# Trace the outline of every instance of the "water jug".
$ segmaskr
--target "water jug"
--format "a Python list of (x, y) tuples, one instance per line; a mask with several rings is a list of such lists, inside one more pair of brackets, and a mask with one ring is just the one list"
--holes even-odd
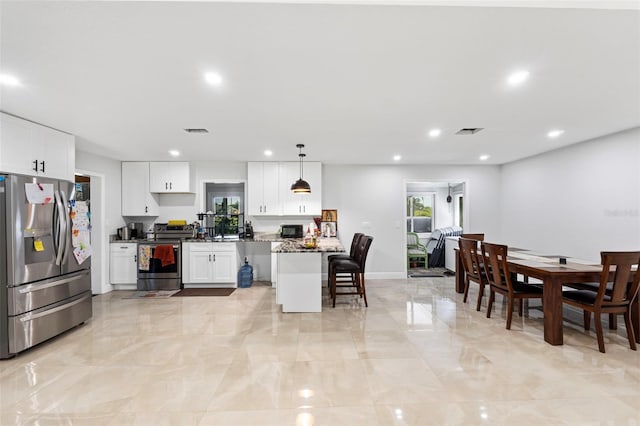
[(245, 263), (240, 269), (238, 273), (238, 287), (242, 288), (246, 288), (251, 287), (253, 279), (253, 269), (251, 265), (249, 265), (247, 257), (245, 257)]

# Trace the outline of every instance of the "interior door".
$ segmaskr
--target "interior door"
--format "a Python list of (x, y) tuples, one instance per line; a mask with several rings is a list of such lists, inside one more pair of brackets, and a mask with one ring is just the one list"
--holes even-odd
[(58, 252), (59, 236), (54, 215), (58, 210), (56, 200), (48, 200), (44, 203), (29, 202), (26, 188), (41, 187), (43, 192), (58, 191), (58, 180), (44, 178), (13, 175), (8, 177), (7, 192), (8, 211), (10, 227), (7, 231), (8, 249), (7, 256), (8, 286), (15, 286), (56, 276), (60, 274), (61, 268), (56, 262)]

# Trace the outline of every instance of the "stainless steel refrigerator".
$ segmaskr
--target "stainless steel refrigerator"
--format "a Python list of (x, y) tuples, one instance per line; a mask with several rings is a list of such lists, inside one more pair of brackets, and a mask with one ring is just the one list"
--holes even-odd
[(74, 203), (75, 187), (72, 182), (36, 177), (4, 174), (0, 173), (0, 359), (9, 358), (22, 351), (51, 338), (84, 322), (92, 316), (90, 257), (79, 263), (73, 252), (72, 235), (71, 207)]

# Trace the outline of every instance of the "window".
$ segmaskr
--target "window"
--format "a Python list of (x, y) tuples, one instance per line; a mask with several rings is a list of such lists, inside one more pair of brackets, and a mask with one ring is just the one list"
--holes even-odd
[(239, 234), (244, 224), (243, 208), (244, 202), (244, 183), (206, 183), (205, 191), (206, 191), (205, 207), (208, 214), (204, 226), (207, 227), (209, 232), (217, 236), (234, 235)]
[(433, 218), (435, 193), (417, 193), (407, 195), (407, 214), (406, 212), (407, 228), (407, 232), (426, 233), (431, 233), (433, 229)]

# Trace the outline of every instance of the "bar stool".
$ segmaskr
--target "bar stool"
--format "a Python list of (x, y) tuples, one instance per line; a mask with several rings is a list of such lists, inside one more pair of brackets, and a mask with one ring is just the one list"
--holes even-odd
[[(358, 295), (364, 299), (365, 306), (368, 307), (366, 294), (364, 274), (367, 255), (374, 237), (364, 235), (360, 238), (356, 247), (353, 259), (337, 259), (330, 262), (329, 279), (330, 293), (332, 300), (334, 309), (337, 295)], [(337, 292), (337, 288), (348, 288), (352, 291), (344, 292)]]

